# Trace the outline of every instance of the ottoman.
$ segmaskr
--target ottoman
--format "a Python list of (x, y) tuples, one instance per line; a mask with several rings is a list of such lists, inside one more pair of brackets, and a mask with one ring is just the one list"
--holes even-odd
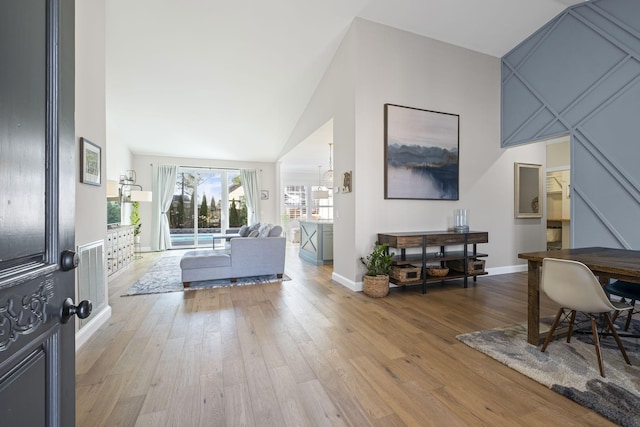
[[(181, 274), (181, 279), (185, 288), (190, 286), (191, 281), (213, 280), (218, 279), (231, 278), (232, 274), (231, 258), (229, 254), (222, 253), (211, 250), (197, 250), (195, 251), (190, 251), (184, 254), (180, 262)], [(230, 279), (235, 283), (235, 278)]]

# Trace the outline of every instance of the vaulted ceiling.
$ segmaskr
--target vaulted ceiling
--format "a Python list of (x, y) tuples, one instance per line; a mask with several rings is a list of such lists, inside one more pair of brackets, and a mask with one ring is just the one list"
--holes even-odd
[(228, 160), (276, 161), (283, 147), (354, 18), (359, 17), (498, 57), (503, 55), (568, 6), (582, 0), (335, 0), (313, 1), (289, 0), (260, 1), (184, 0), (180, 1), (154, 0), (110, 0), (106, 2), (107, 84), (107, 142), (126, 144), (133, 153)]

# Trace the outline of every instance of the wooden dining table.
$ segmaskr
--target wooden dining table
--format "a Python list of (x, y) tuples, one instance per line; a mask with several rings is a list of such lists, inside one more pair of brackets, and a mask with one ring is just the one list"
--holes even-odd
[(532, 344), (539, 345), (545, 336), (540, 334), (540, 283), (542, 262), (544, 258), (554, 258), (577, 261), (583, 263), (596, 275), (603, 286), (609, 283), (610, 279), (623, 280), (640, 284), (640, 251), (599, 247), (588, 247), (584, 248), (565, 249), (546, 251), (521, 253), (517, 257), (528, 260), (528, 312), (527, 341)]

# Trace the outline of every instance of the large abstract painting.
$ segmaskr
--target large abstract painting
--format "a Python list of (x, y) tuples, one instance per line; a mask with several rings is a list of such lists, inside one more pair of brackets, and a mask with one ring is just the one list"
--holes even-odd
[(459, 200), (459, 115), (426, 110), (390, 104), (385, 104), (385, 199)]

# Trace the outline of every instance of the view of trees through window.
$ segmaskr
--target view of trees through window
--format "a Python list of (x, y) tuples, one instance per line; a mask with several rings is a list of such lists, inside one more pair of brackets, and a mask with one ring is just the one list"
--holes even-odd
[(179, 168), (169, 218), (173, 246), (196, 246), (211, 245), (213, 238), (213, 234), (223, 233), (230, 228), (237, 228), (247, 223), (247, 208), (239, 170), (220, 170), (204, 168)]

